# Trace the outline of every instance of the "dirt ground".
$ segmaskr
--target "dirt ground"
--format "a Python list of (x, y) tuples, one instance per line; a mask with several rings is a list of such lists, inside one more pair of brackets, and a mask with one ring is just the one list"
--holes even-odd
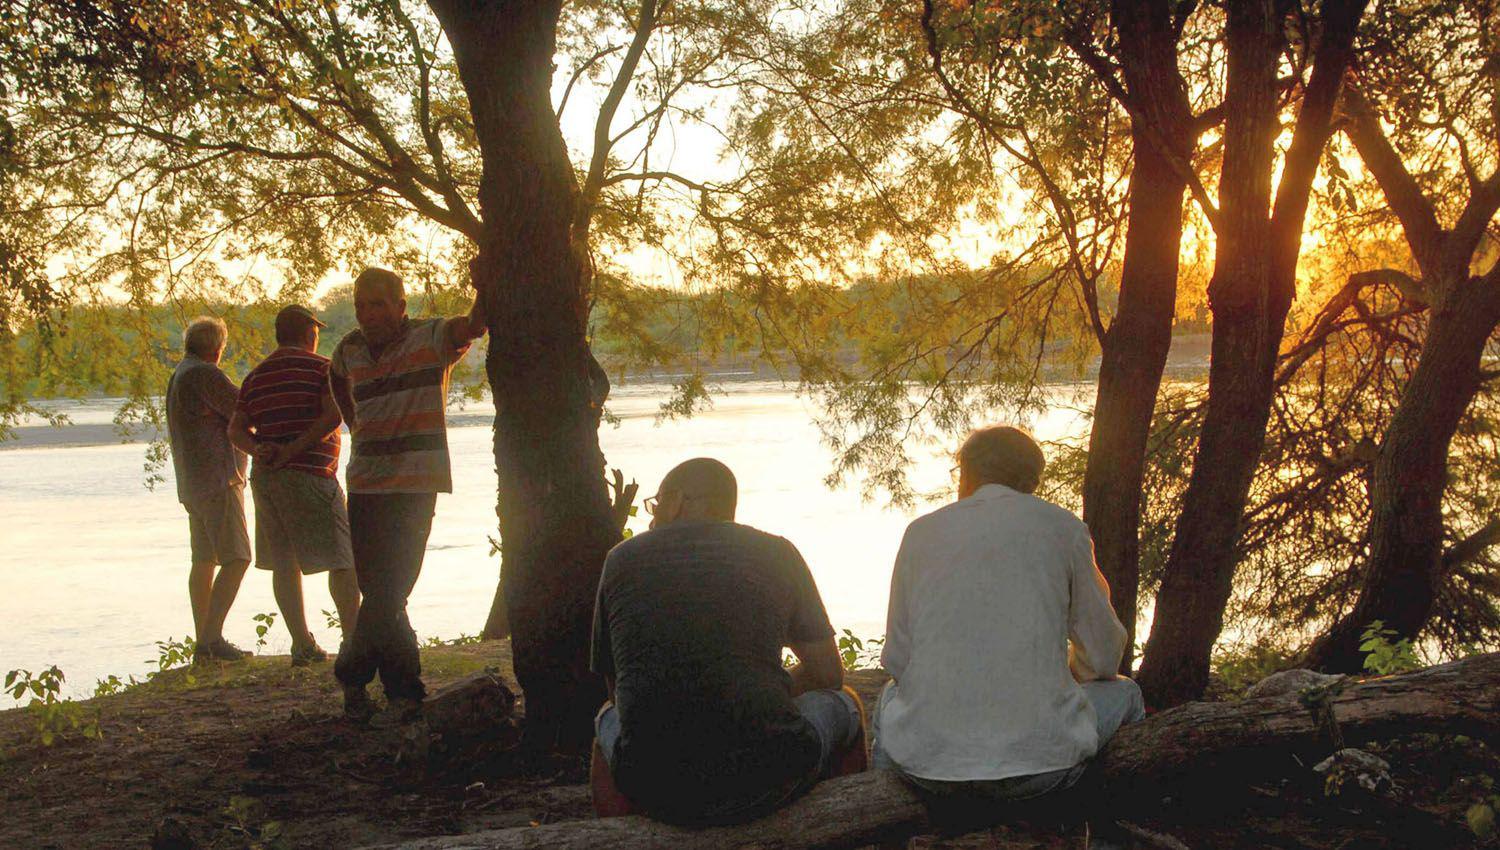
[[(329, 664), (293, 669), (285, 657), (260, 657), (228, 666), (168, 673), (154, 683), (83, 704), (101, 720), (102, 740), (72, 736), (43, 747), (26, 710), (0, 711), (0, 848), (140, 848), (152, 846), (182, 848), (343, 848), (436, 835), (591, 817), (583, 760), (553, 758), (522, 763), (509, 750), (517, 735), (508, 724), (439, 768), (398, 763), (396, 733), (375, 733), (344, 723)], [(1247, 791), (1184, 794), (1124, 823), (1102, 825), (1119, 847), (1306, 848), (1481, 847), (1462, 820), (1485, 775), (1500, 776), (1500, 759), (1480, 743), (1459, 739), (1418, 738), (1381, 747), (1403, 796), (1402, 804), (1349, 795), (1331, 801), (1305, 778)], [(1042, 818), (960, 836), (916, 838), (911, 847), (959, 850), (1086, 847), (1088, 828), (1072, 817), (1067, 824)], [(424, 678), (433, 689), (490, 667), (512, 682), (508, 642), (424, 649)], [(850, 678), (871, 705), (883, 676), (863, 671)]]

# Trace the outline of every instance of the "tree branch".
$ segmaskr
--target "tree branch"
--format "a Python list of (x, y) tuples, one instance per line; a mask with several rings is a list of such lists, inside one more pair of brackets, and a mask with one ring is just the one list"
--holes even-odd
[(1275, 383), (1280, 385), (1289, 380), (1303, 364), (1320, 350), (1327, 339), (1344, 326), (1337, 323), (1344, 312), (1357, 303), (1361, 292), (1367, 288), (1383, 284), (1390, 285), (1398, 289), (1406, 299), (1423, 308), (1428, 306), (1426, 287), (1422, 282), (1399, 270), (1384, 268), (1351, 274), (1343, 287), (1329, 299), (1319, 311), (1313, 324), (1296, 345), (1281, 355)]
[(1391, 208), (1401, 223), (1404, 234), (1418, 265), (1425, 275), (1436, 276), (1439, 270), (1443, 233), (1432, 204), (1425, 196), (1381, 128), (1379, 117), (1357, 84), (1351, 81), (1343, 91), (1344, 109), (1347, 119), (1342, 129), (1354, 144), (1364, 163), (1379, 184)]
[(415, 23), (399, 3), (393, 3), (392, 10), (402, 25), (419, 71), (418, 104), (418, 123), (435, 171), (440, 191), (453, 215), (467, 225), (463, 232), (477, 234), (483, 227), (464, 198), (448, 167), (446, 154), (440, 132), (431, 119), (431, 65), (426, 56), (425, 49)]
[[(1184, 161), (1178, 152), (1173, 150), (1154, 123), (1141, 111), (1140, 106), (1125, 89), (1107, 60), (1095, 50), (1091, 37), (1076, 23), (1067, 29), (1065, 41), (1103, 84), (1110, 93), (1143, 129), (1146, 139), (1185, 181), (1209, 224), (1216, 232), (1219, 228), (1220, 212), (1190, 161)], [(1222, 112), (1222, 105), (1216, 109)]]
[(583, 62), (576, 66), (565, 88), (558, 106), (555, 111), (557, 116), (560, 120), (565, 110), (574, 87), (584, 74), (600, 60), (622, 49), (625, 45), (612, 45), (597, 51)]
[(1456, 542), (1443, 553), (1441, 567), (1443, 575), (1476, 559), (1492, 546), (1500, 543), (1500, 517), (1493, 517), (1484, 526), (1468, 536)]
[(642, 55), (657, 22), (658, 9), (656, 0), (643, 0), (632, 39), (596, 119), (591, 160), (583, 186), (575, 220), (575, 230), (580, 234), (585, 233), (604, 178), (612, 143), (610, 131), (617, 110), (634, 76)]

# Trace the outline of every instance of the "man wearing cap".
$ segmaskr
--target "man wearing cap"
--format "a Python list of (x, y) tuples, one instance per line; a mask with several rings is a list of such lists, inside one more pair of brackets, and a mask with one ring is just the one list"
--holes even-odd
[(255, 458), (250, 481), (256, 513), (256, 567), (272, 571), (273, 593), (292, 639), (291, 662), (298, 666), (328, 659), (307, 627), (302, 591), (302, 575), (328, 571), (330, 591), (346, 638), (352, 632), (360, 605), (345, 498), (337, 478), (340, 414), (332, 394), (329, 378), (330, 360), (316, 353), (320, 329), (327, 326), (305, 307), (294, 305), (282, 309), (274, 321), (278, 348), (245, 377), (229, 429), (232, 442)]
[[(346, 471), (355, 565), (364, 602), (355, 630), (335, 663), (335, 675), (344, 687), (345, 714), (352, 719), (368, 718), (373, 727), (390, 726), (419, 718), (424, 694), (417, 641), (405, 608), (421, 569), (438, 493), (453, 491), (446, 432), (445, 405), (451, 369), (486, 328), (479, 301), (466, 316), (409, 319), (402, 280), (394, 271), (367, 267), (354, 281), (355, 310), (359, 328), (344, 337), (333, 352), (331, 372), (335, 396), (351, 428), (351, 457)], [(374, 717), (366, 687), (378, 673), (387, 698), (387, 709)]]

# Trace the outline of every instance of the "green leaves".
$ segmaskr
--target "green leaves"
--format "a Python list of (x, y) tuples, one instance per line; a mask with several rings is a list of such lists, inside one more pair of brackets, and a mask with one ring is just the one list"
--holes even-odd
[(278, 615), (274, 611), (255, 614), (252, 619), (255, 623), (257, 653), (267, 645), (269, 633), (274, 626)]
[(36, 674), (24, 669), (11, 670), (6, 674), (4, 689), (18, 703), (23, 697), (30, 696), (26, 709), (32, 718), (38, 741), (44, 746), (50, 747), (62, 737), (75, 732), (90, 740), (102, 737), (97, 710), (89, 711), (80, 703), (61, 697), (61, 688), (66, 676), (54, 665)]
[(1408, 638), (1397, 639), (1397, 632), (1387, 629), (1382, 621), (1376, 620), (1368, 625), (1362, 634), (1361, 651), (1368, 653), (1364, 661), (1364, 669), (1380, 676), (1392, 675), (1417, 669), (1422, 666)]
[(147, 663), (157, 664), (157, 670), (149, 675), (149, 679), (154, 681), (169, 671), (181, 668), (188, 668), (184, 676), (185, 683), (190, 686), (196, 684), (196, 677), (192, 674), (191, 669), (196, 649), (196, 640), (191, 636), (186, 636), (180, 640), (169, 638), (154, 642), (159, 651), (156, 659), (147, 659)]
[(880, 656), (885, 638), (861, 638), (855, 635), (852, 630), (845, 628), (837, 640), (837, 646), (842, 666), (847, 672), (878, 666)]
[(1481, 840), (1488, 840), (1496, 833), (1496, 813), (1500, 806), (1500, 796), (1493, 796), (1486, 800), (1476, 802), (1467, 809), (1465, 819), (1471, 831)]

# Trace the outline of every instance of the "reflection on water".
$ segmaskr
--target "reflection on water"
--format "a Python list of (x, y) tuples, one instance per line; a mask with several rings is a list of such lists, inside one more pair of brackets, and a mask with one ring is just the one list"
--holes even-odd
[[(192, 633), (186, 590), (188, 543), (186, 522), (171, 479), (149, 492), (144, 486), (143, 445), (116, 443), (107, 426), (113, 408), (95, 401), (70, 410), (75, 423), (93, 445), (27, 446), (0, 451), (0, 671), (57, 664), (67, 675), (69, 694), (88, 693), (99, 676), (146, 672), (156, 640)], [(655, 424), (654, 414), (669, 390), (661, 384), (617, 387), (609, 405), (622, 423), (601, 429), (601, 443), (611, 466), (640, 482), (645, 497), (670, 467), (689, 456), (710, 455), (724, 460), (740, 478), (740, 521), (790, 538), (809, 561), (835, 626), (871, 636), (882, 632), (892, 559), (911, 512), (889, 509), (879, 500), (864, 502), (856, 486), (831, 491), (821, 483), (831, 459), (811, 418), (812, 404), (774, 383), (732, 383), (710, 410), (689, 419)], [(410, 614), (419, 637), (451, 637), (480, 630), (498, 576), (498, 558), (490, 558), (487, 536), (495, 531), (494, 484), (487, 403), (450, 412), (455, 493), (440, 497), (422, 576), (411, 599)], [(251, 570), (229, 619), (225, 635), (246, 648), (254, 647), (253, 614), (276, 610), (267, 573)], [(948, 486), (950, 462), (945, 444), (917, 448), (912, 480), (921, 492)], [(338, 639), (318, 611), (333, 608), (324, 581), (315, 576), (306, 582), (308, 618), (323, 646), (333, 651)], [(1071, 409), (1059, 406), (1032, 424), (1039, 437), (1051, 439), (1078, 432), (1080, 420)], [(279, 622), (265, 650), (286, 652), (290, 642)], [(646, 517), (632, 519), (632, 528), (645, 529)]]

